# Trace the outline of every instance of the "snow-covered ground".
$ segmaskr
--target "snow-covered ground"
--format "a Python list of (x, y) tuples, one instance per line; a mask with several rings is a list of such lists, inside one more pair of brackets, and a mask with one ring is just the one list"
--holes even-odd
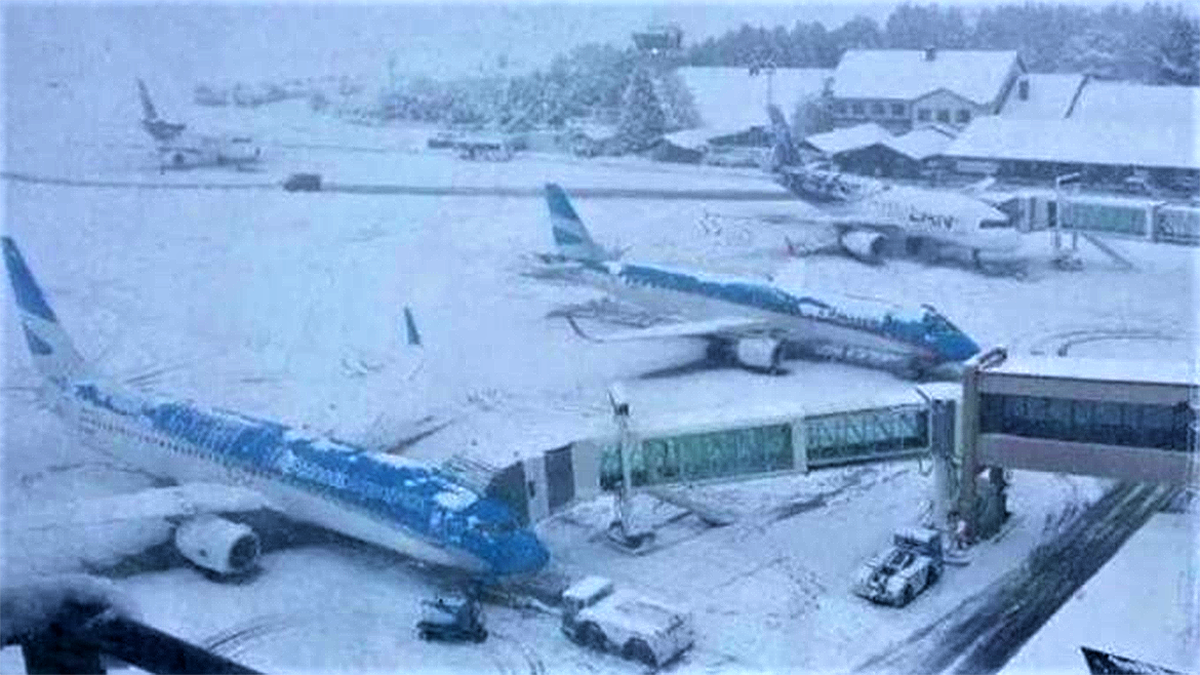
[[(579, 340), (547, 311), (598, 296), (524, 276), (526, 254), (551, 247), (545, 206), (540, 199), (286, 193), (279, 188), (247, 190), (97, 188), (5, 181), (3, 230), (18, 240), (68, 332), (101, 369), (135, 385), (378, 444), (401, 437), (412, 422), (430, 414), (455, 421), (408, 451), (433, 462), (462, 451), (499, 462), (603, 429), (609, 424), (605, 390), (612, 381), (627, 380), (641, 410), (661, 417), (740, 407), (752, 415), (777, 406), (907, 393), (912, 385), (884, 374), (837, 364), (791, 363), (786, 376), (769, 377), (732, 369), (638, 378), (699, 357), (701, 346), (683, 341), (597, 345)], [(932, 487), (926, 464), (910, 460), (693, 489), (688, 496), (736, 512), (735, 524), (712, 530), (672, 508), (639, 501), (638, 517), (665, 523), (660, 549), (635, 558), (609, 548), (598, 534), (611, 515), (606, 501), (589, 502), (538, 526), (558, 571), (572, 577), (596, 572), (694, 609), (700, 640), (677, 668), (689, 672), (847, 670), (902, 639), (994, 580), (1105, 488), (1104, 480), (1016, 472), (1010, 498), (1013, 526), (903, 611), (872, 606), (847, 591), (856, 565), (886, 543), (893, 528), (922, 520)], [(785, 258), (783, 236), (804, 236), (804, 226), (761, 220), (761, 216), (811, 213), (795, 202), (743, 203), (581, 199), (576, 206), (598, 239), (630, 247), (629, 257), (774, 278), (814, 289), (873, 296), (905, 304), (932, 303), (981, 343), (1052, 351), (1087, 332), (1126, 331), (1155, 335), (1152, 349), (1124, 339), (1082, 343), (1070, 353), (1190, 358), (1197, 342), (1196, 250), (1117, 242), (1138, 269), (1123, 272), (1090, 249), (1082, 272), (1055, 271), (1044, 234), (1027, 240), (1031, 275), (1021, 280), (901, 261), (874, 268), (836, 257)], [(375, 549), (325, 545), (269, 554), (261, 576), (242, 586), (216, 586), (188, 568), (121, 580), (153, 624), (270, 671), (350, 670), (448, 672), (639, 672), (633, 664), (583, 651), (559, 635), (555, 617), (535, 610), (488, 608), (493, 639), (481, 648), (423, 644), (412, 634), (418, 602), (438, 582), (427, 573)], [(233, 119), (270, 142), (262, 174), (203, 170), (160, 176), (136, 131), (132, 81), (129, 116), (89, 125), (77, 105), (66, 109), (78, 126), (60, 130), (57, 110), (87, 91), (21, 81), (15, 91), (51, 111), (43, 122), (23, 106), (6, 122), (4, 171), (43, 176), (140, 182), (276, 183), (291, 172), (315, 170), (337, 183), (539, 187), (546, 180), (582, 187), (769, 189), (753, 172), (659, 165), (639, 160), (587, 161), (549, 155), (520, 155), (509, 163), (472, 163), (421, 148), (425, 131), (364, 128), (311, 117), (297, 106), (266, 107)], [(28, 390), (35, 382), (13, 312), (3, 308), (2, 509), (7, 514), (62, 499), (122, 492), (149, 484), (146, 477), (111, 468), (78, 448)], [(162, 537), (164, 524), (16, 537), (6, 531), (2, 558), (5, 580), (109, 561), (108, 550)], [(402, 308), (408, 304), (415, 312), (426, 345), (419, 351), (403, 345)], [(1153, 612), (1127, 617), (1109, 612), (1108, 627), (1153, 620)], [(1154, 660), (1156, 655), (1129, 645), (1129, 655)], [(1030, 669), (1060, 665), (1033, 660)]]

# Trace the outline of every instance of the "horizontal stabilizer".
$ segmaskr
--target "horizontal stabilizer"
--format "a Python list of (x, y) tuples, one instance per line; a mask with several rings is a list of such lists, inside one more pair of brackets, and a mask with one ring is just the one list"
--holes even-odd
[(574, 331), (582, 338), (596, 342), (611, 342), (678, 337), (724, 337), (762, 333), (768, 326), (761, 320), (738, 317), (732, 317), (701, 321), (667, 323), (639, 329), (613, 332), (602, 335), (592, 335), (582, 330), (574, 318), (568, 314), (567, 319)]
[(205, 483), (191, 483), (167, 488), (154, 488), (132, 493), (63, 502), (46, 508), (9, 514), (4, 527), (19, 530), (40, 530), (61, 527), (101, 525), (135, 520), (159, 518), (177, 518), (210, 513), (239, 513), (272, 508), (268, 500), (257, 492), (233, 486)]

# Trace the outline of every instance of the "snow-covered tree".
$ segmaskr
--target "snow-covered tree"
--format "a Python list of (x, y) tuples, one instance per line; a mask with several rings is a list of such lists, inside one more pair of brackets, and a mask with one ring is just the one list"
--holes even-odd
[(663, 134), (666, 122), (661, 105), (648, 72), (644, 69), (638, 69), (634, 73), (625, 94), (618, 123), (617, 138), (626, 150), (634, 151), (644, 149)]
[(1200, 24), (1196, 21), (1183, 16), (1175, 16), (1170, 19), (1167, 30), (1158, 46), (1157, 77), (1161, 83), (1194, 86), (1200, 84)]
[(672, 70), (663, 72), (657, 83), (657, 92), (662, 105), (664, 116), (664, 130), (669, 131), (691, 128), (699, 126), (700, 121), (693, 97), (680, 75), (676, 71)]
[(1059, 67), (1069, 72), (1077, 72), (1089, 74), (1106, 79), (1116, 79), (1121, 74), (1122, 60), (1125, 50), (1124, 37), (1117, 33), (1100, 29), (1090, 29), (1067, 40), (1063, 46)]
[(801, 99), (798, 103), (793, 114), (793, 133), (796, 139), (802, 139), (814, 134), (832, 131), (834, 127), (832, 115), (826, 100), (819, 95), (808, 95)]

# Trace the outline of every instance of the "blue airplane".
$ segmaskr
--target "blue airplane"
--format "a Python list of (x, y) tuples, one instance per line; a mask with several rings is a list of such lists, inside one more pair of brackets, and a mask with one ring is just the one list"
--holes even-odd
[[(545, 189), (556, 253), (540, 257), (547, 263), (546, 275), (597, 287), (664, 320), (659, 325), (596, 336), (584, 332), (571, 316), (566, 317), (576, 332), (587, 340), (606, 341), (684, 337), (703, 338), (741, 366), (760, 371), (777, 372), (785, 346), (794, 345), (820, 355), (846, 354), (849, 360), (885, 363), (911, 377), (921, 377), (942, 364), (960, 362), (979, 352), (979, 345), (929, 305), (909, 309), (872, 299), (830, 295), (821, 297), (772, 283), (642, 263), (618, 262), (619, 253), (602, 248), (594, 241), (561, 186), (548, 184)], [(850, 359), (850, 351), (875, 355), (879, 358)]]
[[(102, 379), (77, 352), (11, 238), (2, 237), (3, 251), (21, 324), (34, 367), (45, 378), (53, 409), (91, 448), (178, 485), (123, 495), (117, 504), (110, 498), (92, 508), (73, 508), (65, 520), (77, 525), (95, 519), (166, 517), (177, 524), (173, 538), (180, 553), (198, 567), (217, 577), (235, 577), (256, 569), (261, 540), (249, 526), (222, 517), (266, 508), (295, 521), (318, 526), (434, 564), (454, 568), (485, 578), (534, 572), (545, 565), (549, 554), (533, 533), (522, 527), (506, 503), (478, 493), (437, 468), (395, 455), (371, 452), (333, 439), (313, 436), (281, 424), (187, 402), (151, 398)], [(420, 342), (411, 314), (405, 307), (405, 320), (410, 342)]]

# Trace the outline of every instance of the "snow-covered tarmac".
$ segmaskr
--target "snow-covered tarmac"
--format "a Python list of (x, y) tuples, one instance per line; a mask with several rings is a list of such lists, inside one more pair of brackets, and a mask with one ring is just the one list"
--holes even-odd
[[(408, 451), (433, 462), (462, 451), (498, 462), (608, 428), (607, 385), (627, 381), (638, 413), (662, 419), (742, 406), (751, 415), (773, 407), (906, 394), (912, 385), (882, 373), (837, 364), (792, 362), (785, 377), (767, 377), (734, 369), (693, 371), (671, 377), (638, 378), (698, 358), (702, 346), (685, 341), (598, 345), (578, 340), (564, 323), (544, 316), (557, 306), (595, 299), (595, 292), (549, 284), (523, 275), (526, 254), (551, 247), (545, 205), (529, 198), (383, 196), (252, 191), (98, 189), (5, 181), (4, 231), (18, 240), (58, 314), (84, 354), (135, 386), (299, 424), (372, 444), (388, 444), (426, 414), (455, 421)], [(870, 605), (847, 591), (855, 567), (886, 542), (892, 529), (921, 520), (932, 489), (926, 465), (913, 461), (825, 470), (813, 474), (690, 489), (689, 496), (736, 512), (736, 524), (713, 530), (673, 508), (640, 501), (639, 517), (665, 523), (663, 548), (639, 558), (614, 551), (597, 535), (610, 518), (607, 501), (587, 503), (539, 525), (559, 574), (599, 573), (694, 609), (699, 643), (675, 669), (685, 672), (848, 670), (946, 612), (1011, 567), (1107, 485), (1096, 479), (1016, 472), (1009, 501), (1015, 522), (1001, 540), (977, 547), (972, 565), (950, 569), (943, 580), (902, 612)], [(1134, 352), (1187, 359), (1196, 344), (1196, 250), (1117, 242), (1138, 268), (1122, 272), (1091, 249), (1079, 273), (1051, 269), (1047, 235), (1029, 236), (1030, 278), (1020, 280), (895, 260), (878, 269), (835, 257), (786, 259), (782, 240), (799, 226), (759, 221), (757, 216), (805, 213), (795, 202), (741, 202), (579, 200), (576, 207), (599, 240), (631, 247), (629, 257), (802, 282), (812, 288), (936, 306), (982, 344), (1096, 355)], [(488, 608), (492, 640), (478, 648), (420, 643), (413, 631), (418, 602), (437, 580), (390, 555), (373, 549), (321, 546), (269, 554), (260, 577), (238, 586), (214, 585), (189, 568), (122, 579), (151, 623), (268, 671), (639, 672), (639, 666), (581, 650), (558, 634), (556, 617), (532, 609)], [(771, 185), (750, 171), (525, 155), (507, 163), (473, 163), (419, 148), (425, 130), (395, 131), (331, 124), (294, 107), (259, 109), (248, 123), (270, 142), (263, 173), (241, 174), (207, 170), (160, 176), (138, 142), (8, 134), (4, 170), (49, 176), (149, 181), (279, 182), (291, 172), (316, 170), (335, 182), (531, 187), (553, 180), (565, 186), (763, 190)], [(12, 310), (3, 308), (3, 513), (58, 500), (119, 492), (149, 484), (146, 478), (104, 466), (74, 443), (27, 389), (36, 382)], [(2, 569), (6, 577), (111, 561), (109, 549), (163, 536), (164, 524), (19, 539), (6, 531)], [(412, 306), (424, 338), (422, 354), (403, 345), (402, 307)], [(1103, 331), (1153, 333), (1153, 342), (1071, 340)]]

